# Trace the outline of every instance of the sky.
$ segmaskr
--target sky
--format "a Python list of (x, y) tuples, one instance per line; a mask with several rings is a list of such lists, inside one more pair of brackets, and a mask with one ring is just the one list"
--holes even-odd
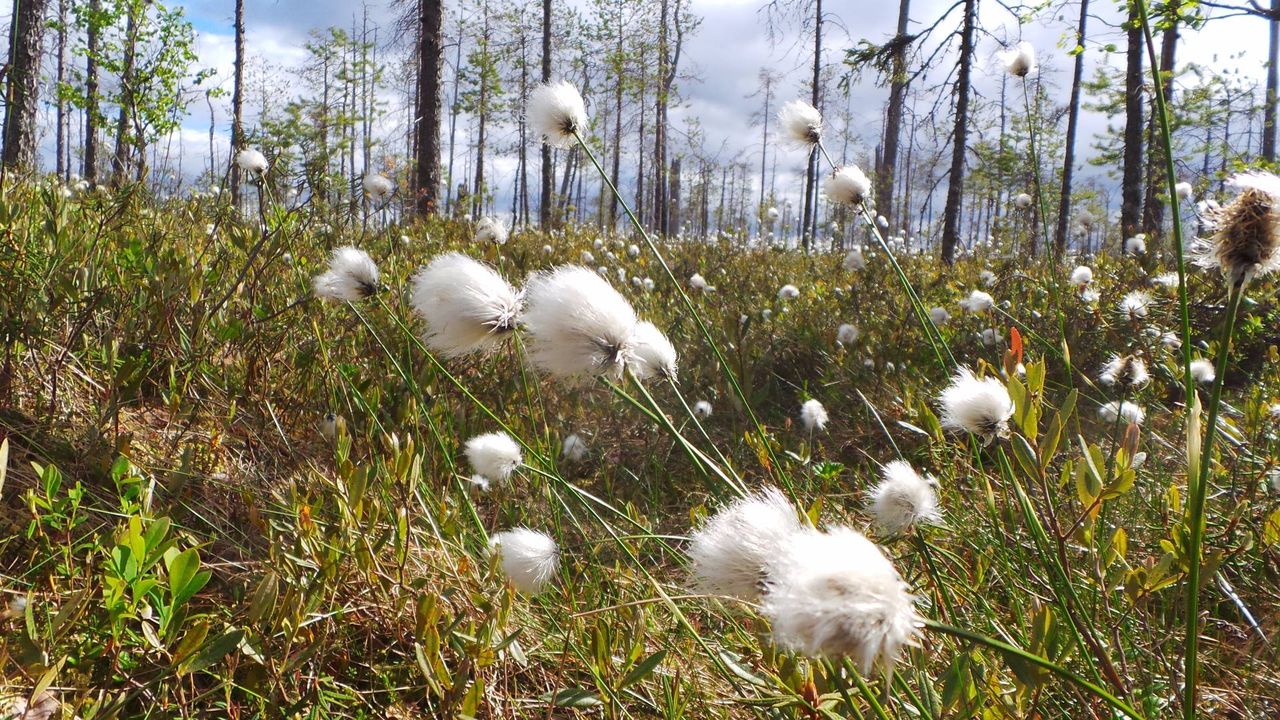
[[(762, 0), (692, 0), (691, 12), (703, 19), (697, 32), (689, 38), (682, 61), (685, 78), (678, 83), (683, 104), (672, 111), (673, 128), (681, 128), (686, 115), (699, 118), (705, 137), (703, 151), (727, 159), (738, 155), (751, 166), (759, 165), (760, 130), (753, 115), (759, 108), (757, 73), (764, 67), (785, 75), (778, 98), (802, 97), (811, 57), (810, 40), (791, 27), (775, 42), (769, 42)], [(1004, 6), (988, 0), (980, 5), (981, 25), (987, 31), (979, 38), (976, 92), (990, 97), (998, 93), (1000, 73), (996, 54), (1002, 43), (1025, 39), (1035, 46), (1041, 63), (1040, 80), (1049, 84), (1054, 101), (1065, 104), (1071, 84), (1067, 37), (1076, 20), (1079, 4), (1059, 5), (1058, 15), (1043, 12), (1035, 22), (1024, 24)], [(267, 67), (285, 70), (303, 63), (308, 32), (333, 25), (350, 27), (362, 7), (347, 0), (246, 0), (249, 55)], [(1184, 31), (1178, 53), (1179, 65), (1191, 62), (1223, 69), (1232, 68), (1261, 82), (1265, 68), (1267, 29), (1264, 21), (1250, 17), (1213, 19), (1201, 30)], [(838, 67), (845, 50), (864, 38), (878, 43), (893, 35), (898, 3), (866, 0), (826, 0), (827, 28), (825, 62)], [(180, 0), (198, 33), (199, 65), (217, 72), (212, 82), (229, 89), (233, 56), (231, 0)], [(867, 163), (879, 136), (886, 92), (867, 77), (854, 86), (850, 100), (861, 145), (850, 149), (850, 160)], [(1123, 46), (1117, 4), (1093, 2), (1086, 70), (1103, 61), (1117, 66), (1124, 57), (1102, 49), (1107, 42)], [(204, 101), (193, 103), (176, 143), (182, 150), (184, 174), (190, 175), (207, 162), (210, 118)], [(918, 32), (952, 4), (953, 0), (914, 0), (910, 32)], [(779, 148), (777, 182), (781, 191), (796, 186), (805, 159)], [(367, 4), (370, 20), (383, 28), (379, 39), (387, 40), (396, 11), (389, 0)], [(1085, 112), (1078, 151), (1086, 155), (1094, 135), (1107, 132), (1105, 117)], [(229, 132), (229, 99), (215, 107), (215, 142), (225, 154)], [(405, 116), (387, 117), (381, 128), (399, 148)], [(497, 183), (509, 185), (515, 167), (513, 158), (498, 158), (495, 169)], [(917, 85), (921, 89), (951, 70), (954, 60), (948, 56), (933, 77)], [(932, 44), (941, 39), (954, 20), (935, 32)], [(1087, 178), (1104, 172), (1081, 165)], [(446, 11), (457, 6), (446, 0)]]

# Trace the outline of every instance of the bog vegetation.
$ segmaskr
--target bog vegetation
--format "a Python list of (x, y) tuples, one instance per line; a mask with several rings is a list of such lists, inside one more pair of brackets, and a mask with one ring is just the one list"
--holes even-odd
[[(567, 80), (531, 85), (519, 119), (521, 134), (600, 186), (598, 223), (575, 222), (568, 203), (534, 227), (525, 206), (513, 228), (476, 200), (468, 217), (440, 217), (437, 179), (415, 177), (412, 204), (397, 179), (342, 160), (339, 172), (242, 141), (227, 166), (230, 192), (160, 193), (122, 170), (146, 174), (143, 114), (122, 121), (139, 145), (121, 144), (114, 183), (34, 172), (18, 109), (6, 117), (5, 172), (0, 179), (0, 477), (4, 717), (878, 718), (1268, 718), (1280, 713), (1280, 666), (1273, 640), (1280, 616), (1280, 358), (1273, 272), (1280, 268), (1280, 177), (1254, 167), (1223, 175), (1224, 197), (1195, 203), (1195, 187), (1177, 178), (1173, 124), (1155, 69), (1153, 122), (1160, 234), (1107, 232), (1081, 209), (1073, 242), (1054, 237), (1029, 94), (1023, 94), (1028, 180), (990, 236), (964, 243), (949, 208), (942, 221), (941, 257), (877, 211), (885, 166), (869, 174), (830, 150), (831, 125), (814, 104), (793, 99), (777, 110), (775, 132), (810, 165), (798, 248), (767, 232), (788, 223), (763, 197), (751, 222), (707, 224), (686, 228), (666, 202), (639, 215), (616, 186), (579, 87)], [(1019, 94), (1035, 83), (1035, 50), (1023, 42), (1000, 58)], [(1134, 4), (1135, 30), (1155, 50), (1144, 4)], [(964, 2), (964, 35), (972, 42), (974, 3)], [(157, 16), (124, 8), (128, 27)], [(183, 38), (180, 14), (161, 24)]]

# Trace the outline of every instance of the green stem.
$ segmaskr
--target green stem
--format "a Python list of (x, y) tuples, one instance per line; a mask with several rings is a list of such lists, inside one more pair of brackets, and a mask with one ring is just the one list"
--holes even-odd
[(781, 472), (781, 465), (772, 448), (769, 438), (739, 384), (728, 362), (693, 303), (672, 271), (653, 239), (645, 229), (587, 144), (575, 130), (574, 136), (580, 149), (584, 152), (620, 205), (632, 225), (644, 240), (660, 265), (715, 356), (724, 376), (755, 429), (760, 441), (770, 458), (773, 471), (777, 473), (784, 484), (792, 491), (789, 478)]
[(1190, 525), (1189, 551), (1190, 555), (1186, 593), (1186, 625), (1184, 663), (1184, 717), (1188, 720), (1195, 718), (1196, 687), (1198, 676), (1199, 599), (1202, 546), (1204, 538), (1204, 516), (1213, 444), (1218, 434), (1218, 420), (1222, 392), (1235, 322), (1244, 292), (1243, 282), (1233, 287), (1218, 349), (1217, 367), (1209, 405), (1208, 423), (1199, 457), (1195, 484), (1191, 487), (1187, 521)]
[(1038, 655), (1031, 653), (999, 640), (933, 620), (925, 620), (924, 624), (927, 629), (967, 640), (990, 648), (1010, 657), (1033, 664), (1046, 670), (1087, 690), (1123, 714), (1135, 720), (1144, 720), (1143, 716), (1136, 710), (1110, 693), (1102, 687)]

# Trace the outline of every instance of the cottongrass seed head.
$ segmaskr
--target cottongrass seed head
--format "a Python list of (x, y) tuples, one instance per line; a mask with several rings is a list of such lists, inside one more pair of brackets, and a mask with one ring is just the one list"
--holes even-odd
[(1210, 238), (1198, 241), (1192, 246), (1196, 264), (1204, 268), (1219, 268), (1234, 286), (1242, 286), (1255, 277), (1270, 274), (1280, 268), (1280, 177), (1268, 172), (1250, 172), (1234, 176), (1227, 183), (1239, 192), (1233, 201), (1223, 206), (1210, 209), (1206, 214), (1206, 219), (1213, 232)]
[(716, 289), (709, 284), (703, 276), (698, 273), (693, 273), (689, 279), (689, 284), (692, 289), (701, 292), (712, 292)]
[(527, 122), (546, 144), (559, 148), (569, 148), (576, 142), (575, 136), (586, 130), (588, 122), (583, 98), (576, 88), (566, 81), (560, 81), (539, 86), (530, 94), (527, 106)]
[(1014, 197), (1014, 203), (1017, 208), (1021, 209), (1025, 209), (1030, 207), (1032, 203), (1032, 197), (1026, 193), (1020, 193)]
[(977, 290), (973, 290), (968, 297), (961, 300), (959, 304), (964, 310), (972, 314), (981, 314), (989, 311), (995, 306), (995, 301), (991, 295), (983, 291)]
[(850, 346), (858, 341), (860, 333), (857, 327), (848, 323), (839, 325), (836, 335), (836, 341), (843, 346)]
[(362, 183), (363, 190), (369, 197), (375, 200), (381, 200), (391, 196), (395, 189), (395, 185), (389, 178), (377, 173), (369, 173), (364, 176)]
[(641, 381), (656, 377), (672, 380), (676, 380), (678, 367), (678, 356), (674, 347), (665, 334), (652, 323), (647, 321), (642, 321), (636, 324), (632, 340), (633, 352), (632, 359), (628, 366), (634, 376)]
[(943, 307), (932, 307), (929, 312), (929, 316), (934, 325), (938, 326), (945, 325), (950, 319), (950, 315)]
[(265, 154), (255, 149), (247, 148), (239, 151), (235, 157), (235, 163), (242, 171), (259, 174), (265, 173), (269, 169), (269, 164)]
[(1087, 285), (1093, 282), (1094, 274), (1090, 267), (1081, 265), (1074, 268), (1070, 276), (1070, 280), (1071, 284), (1080, 287)]
[(846, 254), (843, 260), (843, 266), (846, 271), (858, 271), (866, 269), (866, 262), (861, 249), (856, 247)]
[(799, 289), (795, 285), (787, 284), (780, 288), (777, 294), (778, 299), (781, 300), (786, 301), (795, 299), (799, 297), (800, 293)]
[(632, 306), (599, 274), (580, 266), (563, 266), (534, 276), (526, 285), (526, 303), (521, 322), (530, 337), (529, 356), (534, 366), (555, 377), (573, 382), (594, 376), (605, 376), (616, 380), (621, 379), (624, 369), (633, 361), (635, 350), (635, 331), (638, 320)]
[(526, 528), (518, 527), (491, 535), (489, 542), (490, 552), (498, 555), (501, 569), (513, 586), (522, 593), (532, 595), (542, 592), (558, 572), (560, 559), (558, 547), (554, 539), (544, 533)]
[(1146, 239), (1144, 234), (1138, 234), (1125, 240), (1124, 245), (1124, 250), (1125, 254), (1143, 254), (1146, 250)]
[(1013, 47), (999, 53), (999, 57), (1005, 68), (1006, 72), (1015, 77), (1022, 78), (1035, 74), (1037, 67), (1036, 57), (1034, 48), (1028, 41), (1022, 41)]
[(824, 190), (828, 198), (833, 202), (855, 208), (861, 207), (865, 201), (870, 198), (872, 184), (870, 180), (861, 169), (854, 165), (846, 165), (838, 168), (824, 180)]
[(1131, 402), (1125, 401), (1121, 402), (1111, 401), (1099, 407), (1099, 415), (1105, 423), (1115, 423), (1122, 418), (1130, 424), (1139, 425), (1144, 421), (1145, 414), (1142, 408)]
[(504, 432), (494, 432), (476, 436), (468, 440), (465, 445), (465, 454), (474, 472), (481, 477), (492, 482), (503, 482), (509, 479), (512, 474), (522, 463), (522, 452), (518, 443), (509, 435)]
[(562, 444), (561, 460), (571, 463), (578, 463), (583, 461), (587, 457), (588, 449), (585, 441), (578, 434), (574, 433), (565, 437)]
[(768, 588), (762, 599), (762, 613), (771, 620), (773, 639), (785, 648), (815, 657), (850, 658), (865, 675), (877, 668), (886, 673), (893, 667), (904, 646), (914, 646), (923, 621), (915, 608), (915, 599), (890, 561), (876, 545), (853, 529), (838, 526), (826, 532), (793, 533), (782, 547), (769, 548), (771, 560), (767, 566)]
[(1214, 382), (1216, 375), (1215, 367), (1210, 360), (1202, 358), (1194, 359), (1190, 364), (1191, 374), (1195, 382), (1203, 384)]
[(687, 551), (693, 585), (699, 592), (731, 596), (748, 600), (757, 599), (765, 588), (767, 579), (766, 567), (778, 550), (794, 534), (813, 531), (798, 520), (795, 508), (780, 491), (774, 488), (766, 489), (738, 499), (715, 514), (700, 528), (692, 533)]
[(705, 400), (700, 400), (695, 403), (693, 407), (693, 414), (699, 419), (705, 419), (711, 417), (713, 410), (711, 403)]
[(378, 292), (380, 274), (377, 266), (366, 252), (354, 247), (349, 246), (337, 248), (333, 251), (328, 269), (313, 278), (313, 288), (317, 296), (323, 299), (352, 302), (372, 296)]
[(1151, 295), (1144, 291), (1137, 290), (1127, 293), (1118, 304), (1119, 313), (1132, 321), (1137, 321), (1148, 316), (1152, 300)]
[(970, 433), (983, 439), (984, 443), (989, 444), (998, 437), (1007, 437), (1009, 433), (1008, 422), (1014, 411), (1014, 405), (1004, 384), (998, 379), (990, 377), (979, 379), (969, 368), (961, 368), (938, 399), (942, 411), (941, 422), (944, 427), (952, 430)]
[(476, 225), (474, 241), (478, 243), (503, 245), (508, 241), (509, 231), (506, 225), (501, 219), (489, 216), (485, 216)]
[(427, 324), (424, 343), (433, 351), (447, 357), (456, 357), (493, 348), (511, 335), (516, 328), (522, 304), (521, 295), (494, 270), (485, 264), (459, 253), (452, 252), (437, 257), (415, 275), (411, 282), (411, 305)]
[(1113, 355), (1100, 373), (1099, 380), (1102, 384), (1109, 386), (1120, 385), (1127, 385), (1133, 387), (1140, 387), (1148, 383), (1149, 377), (1145, 362), (1141, 358), (1134, 355)]
[(935, 490), (936, 482), (931, 478), (922, 477), (907, 462), (899, 460), (888, 463), (883, 469), (883, 478), (871, 491), (871, 513), (877, 526), (892, 536), (919, 525), (937, 523), (940, 518)]
[(779, 112), (777, 118), (784, 131), (786, 140), (791, 144), (799, 148), (808, 149), (816, 145), (821, 141), (823, 129), (823, 120), (820, 112), (810, 104), (801, 100), (792, 100), (785, 104)]
[(806, 431), (811, 432), (820, 431), (824, 430), (829, 418), (826, 410), (822, 403), (816, 399), (809, 399), (802, 403), (800, 410), (800, 419)]

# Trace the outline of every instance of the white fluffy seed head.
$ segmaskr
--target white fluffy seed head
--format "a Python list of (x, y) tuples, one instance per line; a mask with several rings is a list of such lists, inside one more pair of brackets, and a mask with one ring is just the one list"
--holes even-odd
[(844, 346), (848, 346), (856, 343), (860, 336), (860, 332), (856, 326), (846, 323), (839, 326), (837, 330), (836, 337), (837, 342)]
[(780, 216), (779, 210), (775, 207), (769, 207), (766, 212), (767, 218), (772, 221), (773, 220), (777, 220)]
[(1009, 433), (1008, 422), (1014, 411), (1014, 405), (1004, 384), (995, 378), (977, 378), (969, 368), (962, 368), (953, 378), (950, 385), (940, 394), (939, 403), (942, 410), (941, 424), (948, 429), (970, 433), (983, 439), (984, 443), (988, 444), (998, 437), (1007, 437)]
[(762, 611), (770, 620), (774, 639), (782, 646), (810, 656), (848, 657), (867, 675), (877, 668), (884, 672), (892, 668), (904, 646), (913, 646), (923, 622), (914, 605), (914, 598), (890, 561), (877, 546), (855, 530), (839, 526), (827, 532), (794, 532), (782, 546), (771, 549), (767, 573), (768, 589), (762, 599)]
[(1198, 383), (1212, 383), (1217, 375), (1213, 364), (1209, 359), (1199, 358), (1191, 361), (1190, 368), (1193, 379)]
[(1142, 408), (1133, 403), (1127, 401), (1121, 402), (1113, 401), (1102, 405), (1099, 409), (1099, 415), (1104, 422), (1115, 423), (1122, 417), (1126, 422), (1136, 425), (1140, 425), (1146, 416)]
[(1020, 193), (1014, 197), (1014, 202), (1015, 206), (1021, 209), (1025, 209), (1031, 206), (1032, 202), (1032, 199), (1030, 195), (1026, 193)]
[(982, 285), (986, 287), (991, 287), (997, 282), (998, 278), (995, 273), (989, 270), (982, 270), (979, 275), (979, 280)]
[(522, 462), (522, 453), (520, 447), (513, 438), (504, 432), (495, 432), (476, 436), (468, 440), (465, 445), (465, 453), (469, 463), (476, 474), (492, 482), (505, 482)]
[(700, 273), (695, 273), (689, 277), (689, 284), (692, 289), (704, 292), (714, 290)]
[(973, 314), (978, 314), (988, 312), (994, 307), (995, 301), (991, 295), (983, 291), (977, 290), (973, 290), (968, 297), (961, 300), (958, 304), (966, 311)]
[(323, 299), (352, 302), (375, 295), (379, 289), (379, 271), (377, 266), (367, 253), (357, 248), (348, 246), (335, 249), (331, 257), (328, 269), (313, 278), (313, 288), (317, 296)]
[(496, 533), (490, 536), (489, 544), (490, 552), (498, 555), (502, 571), (517, 590), (528, 595), (540, 593), (552, 581), (559, 568), (559, 550), (555, 541), (548, 534), (521, 527)]
[(642, 321), (636, 324), (632, 340), (633, 354), (629, 368), (634, 376), (641, 382), (655, 377), (674, 380), (677, 376), (678, 355), (674, 347), (664, 333), (649, 321)]
[(871, 513), (877, 525), (890, 535), (896, 535), (918, 525), (936, 523), (940, 518), (935, 490), (936, 480), (923, 477), (904, 461), (892, 461), (883, 467), (883, 479), (871, 491)]
[(808, 103), (801, 100), (792, 100), (784, 105), (778, 114), (777, 118), (782, 128), (787, 142), (801, 149), (811, 148), (821, 140), (823, 128), (823, 120), (819, 111)]
[(861, 249), (856, 247), (846, 254), (843, 260), (843, 266), (846, 271), (858, 271), (866, 269), (866, 262)]
[(822, 403), (816, 399), (810, 399), (802, 403), (800, 410), (800, 419), (806, 431), (811, 432), (820, 431), (824, 430), (829, 418), (826, 410)]
[(701, 400), (694, 403), (693, 410), (695, 416), (700, 419), (708, 418), (712, 415), (713, 409), (711, 403), (705, 400)]
[(507, 242), (509, 235), (508, 227), (501, 219), (489, 216), (485, 216), (476, 225), (474, 241), (478, 243), (502, 245)]
[(517, 327), (522, 302), (520, 294), (489, 266), (459, 253), (454, 252), (438, 256), (412, 278), (411, 306), (426, 321), (427, 329), (423, 339), (430, 349), (446, 357), (456, 357), (493, 348), (511, 335)]
[(1093, 279), (1093, 272), (1090, 267), (1081, 265), (1074, 268), (1070, 276), (1070, 281), (1072, 285), (1079, 286), (1083, 286), (1092, 283)]
[(562, 449), (561, 458), (566, 461), (572, 463), (578, 463), (585, 459), (588, 453), (588, 449), (584, 440), (578, 434), (574, 433), (565, 437), (562, 444)]
[(1146, 249), (1145, 235), (1140, 234), (1126, 239), (1124, 245), (1124, 252), (1127, 254), (1144, 254)]
[(1021, 41), (1015, 46), (998, 54), (1007, 72), (1014, 77), (1024, 78), (1035, 73), (1037, 68), (1036, 58), (1034, 48), (1029, 42)]
[(792, 300), (799, 297), (800, 293), (799, 289), (795, 285), (787, 284), (780, 288), (777, 294), (778, 300)]
[(256, 149), (247, 148), (241, 150), (236, 154), (235, 161), (238, 167), (243, 171), (261, 174), (266, 172), (269, 167), (268, 161), (264, 154)]
[(362, 183), (364, 191), (370, 198), (377, 200), (385, 199), (391, 195), (395, 189), (395, 185), (389, 178), (377, 173), (369, 173), (364, 176)]
[(526, 286), (526, 307), (522, 316), (522, 323), (530, 338), (529, 357), (535, 366), (552, 376), (575, 383), (594, 376), (604, 376), (619, 380), (627, 366), (634, 361), (637, 318), (631, 305), (600, 275), (580, 266), (565, 266), (533, 276)]
[(949, 313), (943, 307), (934, 307), (929, 311), (930, 318), (934, 325), (939, 326), (945, 325), (950, 319)]
[(1193, 187), (1190, 182), (1182, 181), (1175, 184), (1175, 192), (1180, 200), (1189, 200), (1193, 199)]
[(1132, 355), (1113, 355), (1103, 369), (1099, 377), (1101, 383), (1108, 386), (1121, 385), (1127, 385), (1133, 387), (1140, 387), (1148, 383), (1149, 377), (1145, 362), (1139, 357)]
[(765, 587), (767, 565), (778, 549), (794, 534), (811, 531), (798, 520), (796, 510), (781, 492), (774, 488), (767, 488), (759, 492), (739, 499), (722, 509), (691, 535), (688, 551), (693, 586), (700, 592), (731, 596), (749, 600), (757, 599)]
[(1134, 321), (1147, 317), (1152, 301), (1150, 294), (1143, 291), (1134, 290), (1128, 293), (1122, 298), (1118, 305), (1119, 312), (1127, 318)]
[(564, 80), (539, 86), (530, 94), (527, 107), (527, 122), (546, 144), (559, 148), (568, 148), (575, 144), (575, 135), (585, 132), (588, 122), (583, 99), (577, 89)]
[(833, 202), (856, 208), (861, 207), (866, 200), (870, 197), (872, 185), (870, 180), (861, 169), (853, 165), (846, 165), (836, 169), (824, 182), (824, 190), (828, 198)]

